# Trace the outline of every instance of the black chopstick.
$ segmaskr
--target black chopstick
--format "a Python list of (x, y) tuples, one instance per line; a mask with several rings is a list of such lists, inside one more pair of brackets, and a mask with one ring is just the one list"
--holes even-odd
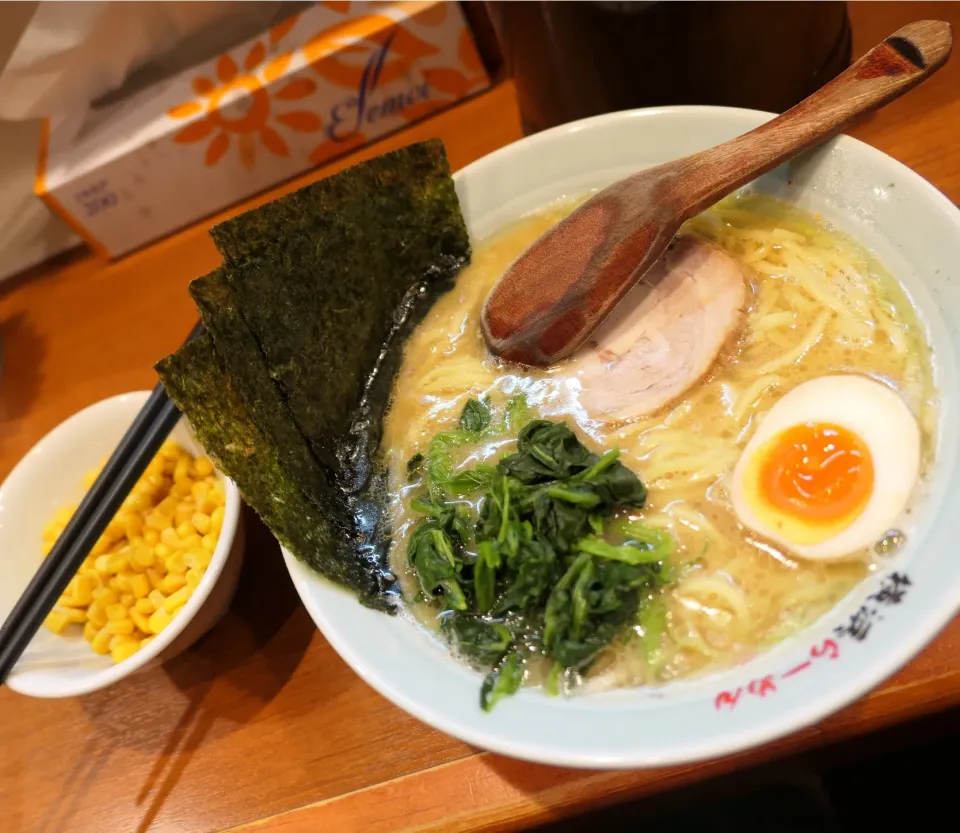
[[(4, 681), (71, 580), (148, 465), (179, 420), (179, 412), (164, 390), (162, 384), (158, 384), (116, 448), (96, 480), (0, 628), (0, 684)], [(193, 338), (203, 330), (198, 322), (188, 338)]]

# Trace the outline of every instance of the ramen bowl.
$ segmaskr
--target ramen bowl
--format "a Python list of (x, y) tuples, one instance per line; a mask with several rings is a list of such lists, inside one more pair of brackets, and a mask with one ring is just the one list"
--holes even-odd
[[(770, 741), (814, 723), (865, 694), (910, 660), (954, 615), (960, 601), (960, 568), (952, 548), (960, 529), (960, 477), (956, 465), (960, 325), (942, 311), (960, 308), (960, 285), (952, 280), (960, 255), (960, 211), (928, 183), (894, 159), (850, 137), (840, 137), (762, 177), (748, 187), (813, 212), (863, 245), (898, 279), (926, 327), (940, 399), (933, 465), (923, 479), (921, 499), (912, 512), (906, 543), (811, 626), (733, 668), (654, 686), (550, 698), (537, 688), (523, 689), (487, 714), (479, 707), (480, 674), (458, 662), (439, 639), (404, 614), (392, 617), (368, 610), (284, 553), (297, 590), (321, 631), (350, 666), (377, 691), (419, 719), (468, 743), (514, 757), (555, 765), (597, 768), (631, 768), (673, 765), (729, 754)], [(614, 113), (555, 128), (510, 145), (470, 165), (454, 177), (472, 240), (478, 241), (562, 197), (577, 197), (643, 168), (702, 150), (748, 131), (773, 117), (762, 112), (712, 107), (674, 107)]]

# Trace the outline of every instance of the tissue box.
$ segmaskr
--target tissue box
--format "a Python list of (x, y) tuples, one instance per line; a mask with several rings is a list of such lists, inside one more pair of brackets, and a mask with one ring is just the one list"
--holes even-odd
[(372, 140), (488, 87), (490, 83), (458, 3), (438, 2), (369, 3), (327, 2), (310, 7), (254, 40), (124, 100), (91, 110), (80, 131), (48, 119), (41, 145), (35, 192), (98, 252), (117, 257)]

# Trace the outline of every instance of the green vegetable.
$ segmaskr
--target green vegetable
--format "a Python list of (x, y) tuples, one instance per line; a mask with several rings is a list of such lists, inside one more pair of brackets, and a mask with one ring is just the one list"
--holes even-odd
[(513, 695), (522, 685), (524, 674), (524, 663), (522, 655), (517, 652), (511, 652), (490, 672), (484, 680), (481, 689), (481, 706), (484, 711), (490, 711), (502, 697)]
[(451, 642), (464, 657), (473, 663), (484, 666), (494, 665), (502, 658), (514, 641), (510, 629), (500, 622), (488, 621), (469, 614), (453, 613), (443, 618), (441, 629)]
[(421, 473), (424, 460), (424, 455), (421, 453), (417, 453), (410, 458), (406, 464), (407, 476), (408, 482), (412, 481), (418, 477)]
[(476, 433), (482, 432), (491, 424), (491, 413), (488, 405), (475, 399), (470, 398), (467, 402), (461, 414), (459, 421), (460, 430)]
[[(444, 463), (427, 467), (425, 493), (410, 503), (413, 509), (427, 516), (410, 545), (411, 561), (423, 587), (438, 603), (463, 612), (448, 615), (447, 635), (473, 662), (493, 668), (482, 688), (481, 701), (485, 710), (516, 689), (523, 680), (524, 664), (518, 645), (554, 661), (548, 683), (556, 691), (567, 669), (582, 670), (636, 617), (641, 597), (658, 586), (674, 541), (663, 533), (635, 523), (608, 525), (618, 506), (642, 507), (647, 491), (638, 478), (622, 464), (615, 449), (599, 457), (584, 446), (566, 424), (537, 419), (530, 421), (525, 401), (511, 402), (499, 418), (486, 404), (471, 400), (465, 407), (457, 430), (441, 432), (428, 444), (427, 461), (434, 452)], [(454, 449), (503, 431), (513, 418), (527, 421), (519, 433), (516, 453), (503, 457), (496, 467), (481, 465), (455, 472)], [(457, 497), (482, 493), (478, 512)], [(622, 539), (610, 542), (603, 537), (607, 529)], [(475, 514), (472, 534), (463, 529)], [(463, 597), (472, 613), (456, 606)], [(459, 593), (450, 591), (450, 581), (456, 581)], [(452, 512), (460, 513), (457, 527)], [(471, 544), (477, 555), (466, 554)]]
[(459, 573), (462, 562), (454, 553), (454, 542), (442, 523), (436, 520), (428, 520), (419, 525), (412, 535), (408, 547), (408, 559), (418, 574), (423, 592), (429, 596), (442, 592), (446, 603), (452, 610), (465, 610), (467, 606), (466, 598), (459, 582)]
[(637, 624), (642, 632), (642, 644), (648, 665), (653, 669), (657, 669), (662, 663), (662, 643), (666, 628), (666, 605), (661, 595), (657, 595), (641, 604), (637, 620)]

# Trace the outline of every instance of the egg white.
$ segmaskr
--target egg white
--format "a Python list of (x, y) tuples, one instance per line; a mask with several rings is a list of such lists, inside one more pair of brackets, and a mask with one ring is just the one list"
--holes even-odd
[[(904, 400), (893, 390), (867, 377), (854, 375), (834, 375), (821, 377), (801, 384), (781, 398), (769, 411), (746, 446), (733, 473), (731, 495), (734, 510), (742, 525), (766, 537), (799, 557), (814, 560), (843, 560), (872, 545), (895, 524), (905, 507), (920, 474), (921, 434), (917, 422)], [(874, 478), (872, 493), (860, 514), (847, 526), (833, 536), (815, 544), (801, 544), (789, 539), (758, 516), (749, 502), (744, 481), (751, 459), (765, 443), (786, 430), (806, 423), (827, 423), (842, 427), (859, 437), (869, 450), (873, 462)]]

